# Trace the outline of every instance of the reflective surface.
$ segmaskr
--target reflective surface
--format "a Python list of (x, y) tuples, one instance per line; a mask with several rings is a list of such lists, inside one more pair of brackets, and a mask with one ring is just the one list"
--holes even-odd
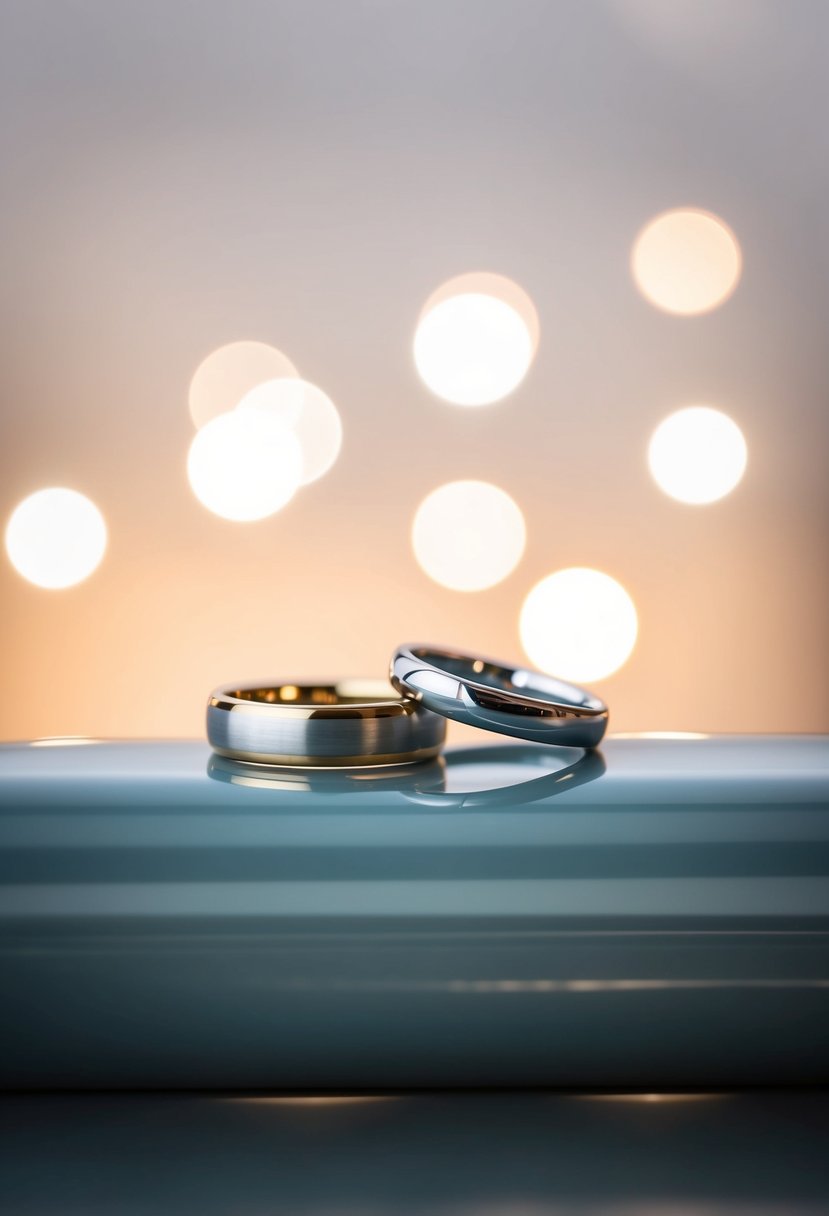
[(258, 774), (214, 761), (199, 743), (91, 743), (0, 747), (0, 1023), (3, 1033), (0, 1082), (16, 1086), (158, 1086), (328, 1089), (460, 1085), (551, 1085), (661, 1089), (829, 1080), (829, 742), (823, 737), (608, 740), (599, 755), (507, 744), (447, 751), (442, 760), (398, 771)]
[(422, 645), (401, 645), (394, 653), (391, 664), (391, 681), (402, 693), (414, 697), (425, 707), (447, 718), (489, 731), (538, 743), (589, 748), (598, 746), (607, 728), (608, 710), (603, 701), (579, 686), (530, 670), (509, 666), (471, 654)]
[[(594, 780), (606, 770), (604, 760), (599, 752), (576, 749), (557, 749), (555, 753), (533, 746), (512, 745), (495, 750), (491, 747), (459, 748), (427, 764), (388, 766), (352, 773), (319, 769), (301, 772), (276, 766), (251, 766), (214, 754), (209, 758), (207, 771), (210, 778), (249, 788), (316, 791), (322, 794), (367, 792), (378, 789), (397, 792), (417, 806), (443, 809), (502, 808), (546, 800), (587, 781)], [(497, 782), (490, 788), (486, 787), (489, 781)]]
[(437, 1216), (696, 1216), (810, 1216), (827, 1211), (825, 1149), (829, 1099), (823, 1091), (708, 1094), (595, 1095), (504, 1094), (349, 1097), (341, 1095), (308, 1099), (122, 1095), (20, 1096), (0, 1098), (0, 1204), (16, 1216), (183, 1216), (250, 1216), (286, 1212), (322, 1216), (377, 1216), (388, 1213), (433, 1213)]

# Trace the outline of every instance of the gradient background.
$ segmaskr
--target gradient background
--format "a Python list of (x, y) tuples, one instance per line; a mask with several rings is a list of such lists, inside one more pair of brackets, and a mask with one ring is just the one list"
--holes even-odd
[[(2, 160), (2, 516), (38, 487), (66, 484), (90, 496), (105, 514), (111, 538), (103, 564), (84, 584), (56, 593), (30, 586), (2, 559), (4, 674), (0, 735), (201, 735), (206, 692), (224, 680), (383, 672), (397, 640), (437, 640), (517, 660), (519, 604), (537, 579), (565, 565), (593, 565), (620, 580), (637, 604), (641, 632), (632, 658), (596, 689), (610, 700), (614, 729), (829, 730), (827, 599), (829, 312), (829, 5), (815, 2), (625, 0), (470, 2), (104, 2), (4, 0), (0, 44)], [(217, 519), (197, 503), (186, 480), (189, 377), (212, 348), (245, 337), (274, 343), (338, 403), (346, 434), (336, 467), (273, 518), (244, 526)], [(410, 346), (421, 303), (445, 278), (474, 269), (506, 273), (526, 289), (539, 311), (542, 338), (534, 367), (513, 397), (481, 410), (456, 409), (432, 397), (416, 376)], [(492, 480), (520, 502), (529, 528), (526, 556), (501, 586), (473, 595), (440, 589), (416, 565), (408, 537), (415, 506), (438, 483), (465, 477)], [(743, 250), (744, 276), (732, 300), (704, 317), (684, 319), (661, 314), (638, 294), (629, 272), (630, 247), (640, 227), (661, 209), (688, 204), (714, 210), (734, 229)], [(733, 495), (706, 508), (685, 507), (660, 493), (646, 469), (646, 443), (657, 421), (683, 404), (719, 405), (741, 425), (749, 446), (749, 471)]]

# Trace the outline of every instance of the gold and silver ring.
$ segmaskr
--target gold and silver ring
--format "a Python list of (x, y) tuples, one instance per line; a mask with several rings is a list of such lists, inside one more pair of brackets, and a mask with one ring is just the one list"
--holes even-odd
[(249, 763), (301, 767), (345, 767), (399, 765), (431, 759), (438, 755), (445, 739), (446, 719), (382, 681), (345, 680), (328, 683), (278, 683), (219, 687), (210, 696), (207, 709), (207, 736), (217, 754)]

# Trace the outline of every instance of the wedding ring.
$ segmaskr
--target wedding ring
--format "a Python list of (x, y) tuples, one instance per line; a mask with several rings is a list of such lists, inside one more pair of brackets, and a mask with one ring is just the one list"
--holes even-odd
[(347, 680), (325, 684), (277, 683), (219, 687), (210, 696), (207, 709), (207, 739), (218, 754), (247, 763), (303, 767), (346, 767), (396, 765), (431, 759), (439, 754), (445, 737), (446, 721), (415, 700), (398, 692), (383, 681)]
[(603, 701), (584, 689), (532, 670), (508, 665), (462, 652), (424, 645), (403, 645), (395, 651), (391, 665), (391, 682), (402, 694), (413, 697), (424, 707), (440, 715), (466, 724), (529, 741), (589, 749), (597, 747), (607, 728), (608, 710)]

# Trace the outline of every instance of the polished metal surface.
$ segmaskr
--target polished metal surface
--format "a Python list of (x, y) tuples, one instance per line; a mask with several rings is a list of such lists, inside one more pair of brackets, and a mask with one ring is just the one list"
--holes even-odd
[(425, 645), (402, 645), (396, 649), (391, 662), (390, 677), (394, 687), (434, 712), (462, 723), (528, 741), (589, 749), (597, 747), (606, 732), (609, 711), (602, 700), (582, 688), (529, 669), (510, 666), (472, 654)]
[(52, 741), (0, 747), (0, 1085), (15, 1087), (335, 1088), (538, 1085), (663, 1089), (828, 1082), (829, 1068), (829, 740), (821, 737), (607, 738), (598, 754), (512, 743), (493, 738), (487, 747), (448, 749), (438, 760), (397, 769), (279, 770), (219, 761), (205, 743)]
[(329, 768), (404, 765), (431, 759), (439, 754), (445, 737), (446, 719), (380, 681), (349, 680), (325, 684), (265, 683), (243, 686), (230, 685), (215, 690), (209, 698), (207, 710), (207, 738), (216, 753), (249, 764)]

